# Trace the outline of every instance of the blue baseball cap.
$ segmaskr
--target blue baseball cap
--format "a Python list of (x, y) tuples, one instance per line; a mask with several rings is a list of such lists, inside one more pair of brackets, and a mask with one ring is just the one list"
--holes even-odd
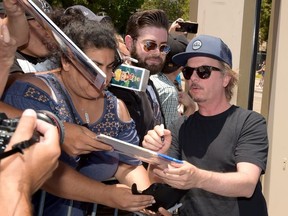
[(186, 51), (178, 54), (174, 55), (172, 59), (175, 63), (179, 65), (184, 66), (187, 64), (187, 60), (193, 57), (202, 56), (213, 58), (226, 63), (232, 68), (232, 54), (230, 49), (229, 48), (220, 38), (208, 35), (199, 35), (191, 40), (186, 48)]

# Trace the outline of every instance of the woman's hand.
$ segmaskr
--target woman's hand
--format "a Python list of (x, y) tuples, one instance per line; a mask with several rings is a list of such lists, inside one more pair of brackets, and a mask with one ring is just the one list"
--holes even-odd
[(88, 129), (86, 127), (70, 123), (64, 123), (65, 131), (65, 135), (64, 142), (62, 146), (63, 150), (68, 154), (73, 157), (83, 154), (87, 154), (94, 151), (111, 151), (112, 147), (96, 140), (96, 134), (91, 131)]

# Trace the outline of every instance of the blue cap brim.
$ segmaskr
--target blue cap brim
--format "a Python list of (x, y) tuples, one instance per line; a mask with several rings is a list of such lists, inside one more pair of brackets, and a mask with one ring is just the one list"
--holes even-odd
[[(205, 53), (197, 52), (184, 52), (182, 53), (181, 53), (174, 55), (172, 59), (174, 63), (181, 66), (185, 66), (187, 63), (188, 59), (193, 58), (191, 57), (195, 57), (202, 56), (211, 58), (221, 61), (223, 61), (223, 59), (222, 59), (217, 56)], [(225, 62), (228, 64), (230, 63)]]

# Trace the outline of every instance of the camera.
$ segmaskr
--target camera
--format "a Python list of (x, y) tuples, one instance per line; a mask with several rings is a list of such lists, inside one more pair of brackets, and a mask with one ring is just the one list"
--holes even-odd
[(180, 26), (180, 28), (176, 28), (175, 30), (180, 32), (184, 32), (196, 34), (198, 31), (198, 23), (187, 21), (177, 21), (177, 22)]
[[(6, 114), (4, 113), (0, 113), (0, 155), (5, 150), (7, 145), (8, 145), (11, 138), (17, 127), (19, 120), (19, 118), (8, 118)], [(64, 137), (64, 127), (62, 123), (56, 115), (48, 111), (42, 110), (38, 111), (36, 111), (37, 117), (39, 119), (49, 123), (57, 127), (60, 139), (60, 144), (63, 143)], [(30, 145), (35, 143), (39, 141), (41, 135), (38, 131), (34, 131), (33, 135), (29, 141)], [(23, 146), (23, 148), (29, 147), (27, 146)]]

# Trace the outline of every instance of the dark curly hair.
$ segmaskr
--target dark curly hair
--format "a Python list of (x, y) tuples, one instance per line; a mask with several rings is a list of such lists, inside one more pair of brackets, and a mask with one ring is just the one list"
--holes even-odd
[(115, 36), (115, 32), (114, 28), (110, 25), (106, 25), (93, 20), (88, 20), (79, 9), (74, 9), (72, 8), (66, 11), (62, 10), (55, 11), (51, 16), (51, 18), (56, 25), (78, 46), (81, 50), (85, 51), (85, 49), (93, 47), (101, 49), (102, 48), (107, 48), (115, 50), (117, 49), (117, 42)]

